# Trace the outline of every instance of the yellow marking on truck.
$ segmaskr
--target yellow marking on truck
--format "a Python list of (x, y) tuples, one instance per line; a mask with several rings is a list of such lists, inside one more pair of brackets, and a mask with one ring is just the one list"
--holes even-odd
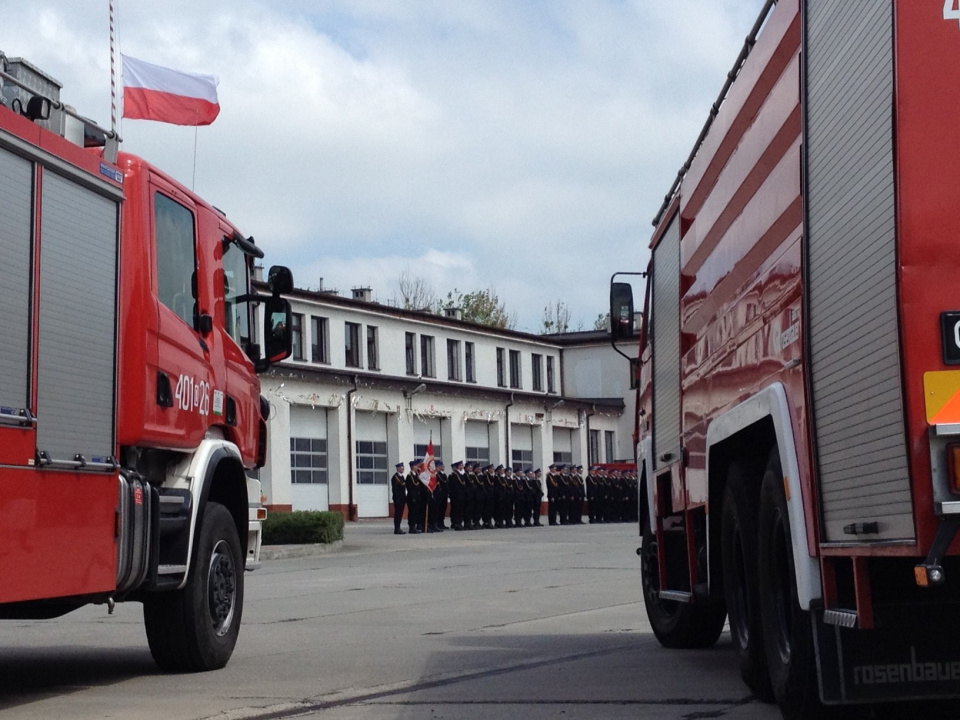
[(927, 422), (931, 425), (960, 422), (960, 370), (951, 370), (947, 371), (932, 371), (924, 373), (924, 396)]

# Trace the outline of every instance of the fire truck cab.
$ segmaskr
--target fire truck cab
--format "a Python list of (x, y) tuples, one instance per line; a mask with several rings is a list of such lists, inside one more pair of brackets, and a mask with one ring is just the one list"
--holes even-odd
[[(270, 270), (272, 296), (263, 300), (251, 290), (252, 268), (263, 252), (217, 209), (146, 161), (118, 150), (118, 138), (59, 102), (59, 83), (29, 63), (0, 55), (0, 262), (5, 272), (0, 284), (0, 565), (0, 618), (53, 618), (89, 603), (142, 602), (149, 647), (161, 668), (176, 671), (207, 670), (225, 666), (236, 643), (243, 611), (243, 570), (258, 567), (262, 509), (259, 482), (247, 474), (265, 462), (267, 404), (260, 398), (257, 371), (290, 354), (290, 305), (280, 295), (293, 289), (288, 269)], [(256, 312), (262, 303), (266, 317), (265, 356), (253, 332)]]

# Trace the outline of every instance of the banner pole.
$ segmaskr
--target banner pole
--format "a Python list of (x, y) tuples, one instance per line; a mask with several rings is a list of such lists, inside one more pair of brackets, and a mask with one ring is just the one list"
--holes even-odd
[(117, 103), (116, 80), (116, 43), (115, 0), (109, 0), (109, 30), (110, 64), (111, 104), (111, 130), (115, 135), (117, 132)]

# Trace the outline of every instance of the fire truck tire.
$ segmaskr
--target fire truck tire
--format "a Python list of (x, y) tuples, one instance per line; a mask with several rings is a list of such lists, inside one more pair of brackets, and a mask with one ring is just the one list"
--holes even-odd
[(721, 548), (725, 597), (732, 642), (738, 658), (741, 677), (753, 694), (766, 702), (771, 702), (773, 698), (764, 646), (759, 593), (757, 586), (758, 560), (758, 515), (759, 495), (757, 483), (746, 475), (741, 466), (734, 464), (730, 469), (724, 493), (721, 521)]
[(722, 603), (696, 604), (664, 600), (659, 597), (659, 562), (656, 536), (649, 527), (649, 519), (643, 519), (644, 528), (641, 552), (641, 581), (646, 612), (654, 634), (663, 647), (680, 649), (703, 648), (714, 645), (722, 632), (726, 617), (726, 609)]
[(170, 672), (202, 672), (224, 667), (230, 658), (237, 640), (242, 616), (244, 559), (235, 523), (226, 508), (218, 503), (209, 502), (204, 509), (194, 559), (186, 585), (181, 590), (148, 595), (144, 601), (144, 620), (151, 653), (160, 668)]
[(779, 457), (775, 448), (770, 457), (761, 486), (759, 516), (759, 591), (765, 650), (773, 694), (785, 720), (823, 717), (827, 708), (822, 707), (819, 700), (811, 621), (808, 613), (800, 608), (797, 595), (789, 517)]

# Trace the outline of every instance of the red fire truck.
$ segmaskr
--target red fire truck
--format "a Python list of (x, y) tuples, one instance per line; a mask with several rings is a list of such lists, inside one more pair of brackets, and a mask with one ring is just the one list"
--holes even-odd
[(118, 139), (59, 102), (59, 84), (28, 62), (0, 56), (0, 431), (0, 618), (53, 618), (89, 603), (142, 602), (148, 643), (159, 666), (172, 671), (199, 671), (223, 667), (234, 649), (241, 621), (244, 569), (258, 565), (262, 510), (259, 482), (246, 474), (265, 461), (266, 427), (256, 371), (289, 354), (289, 303), (279, 295), (293, 288), (286, 268), (271, 269), (273, 296), (262, 303), (267, 319), (266, 357), (251, 334), (258, 299), (249, 291), (253, 261), (263, 253), (216, 209), (146, 161), (118, 151)]
[[(818, 717), (817, 704), (866, 703), (960, 695), (960, 359), (960, 214), (955, 207), (960, 178), (960, 11), (955, 0), (784, 0), (766, 3), (686, 164), (655, 218), (638, 361), (637, 455), (641, 472), (642, 589), (649, 620), (662, 646), (699, 648), (715, 642), (727, 616), (743, 679), (756, 695), (778, 701), (785, 717)], [(614, 281), (610, 295), (614, 337), (630, 336), (634, 325), (630, 285)]]

